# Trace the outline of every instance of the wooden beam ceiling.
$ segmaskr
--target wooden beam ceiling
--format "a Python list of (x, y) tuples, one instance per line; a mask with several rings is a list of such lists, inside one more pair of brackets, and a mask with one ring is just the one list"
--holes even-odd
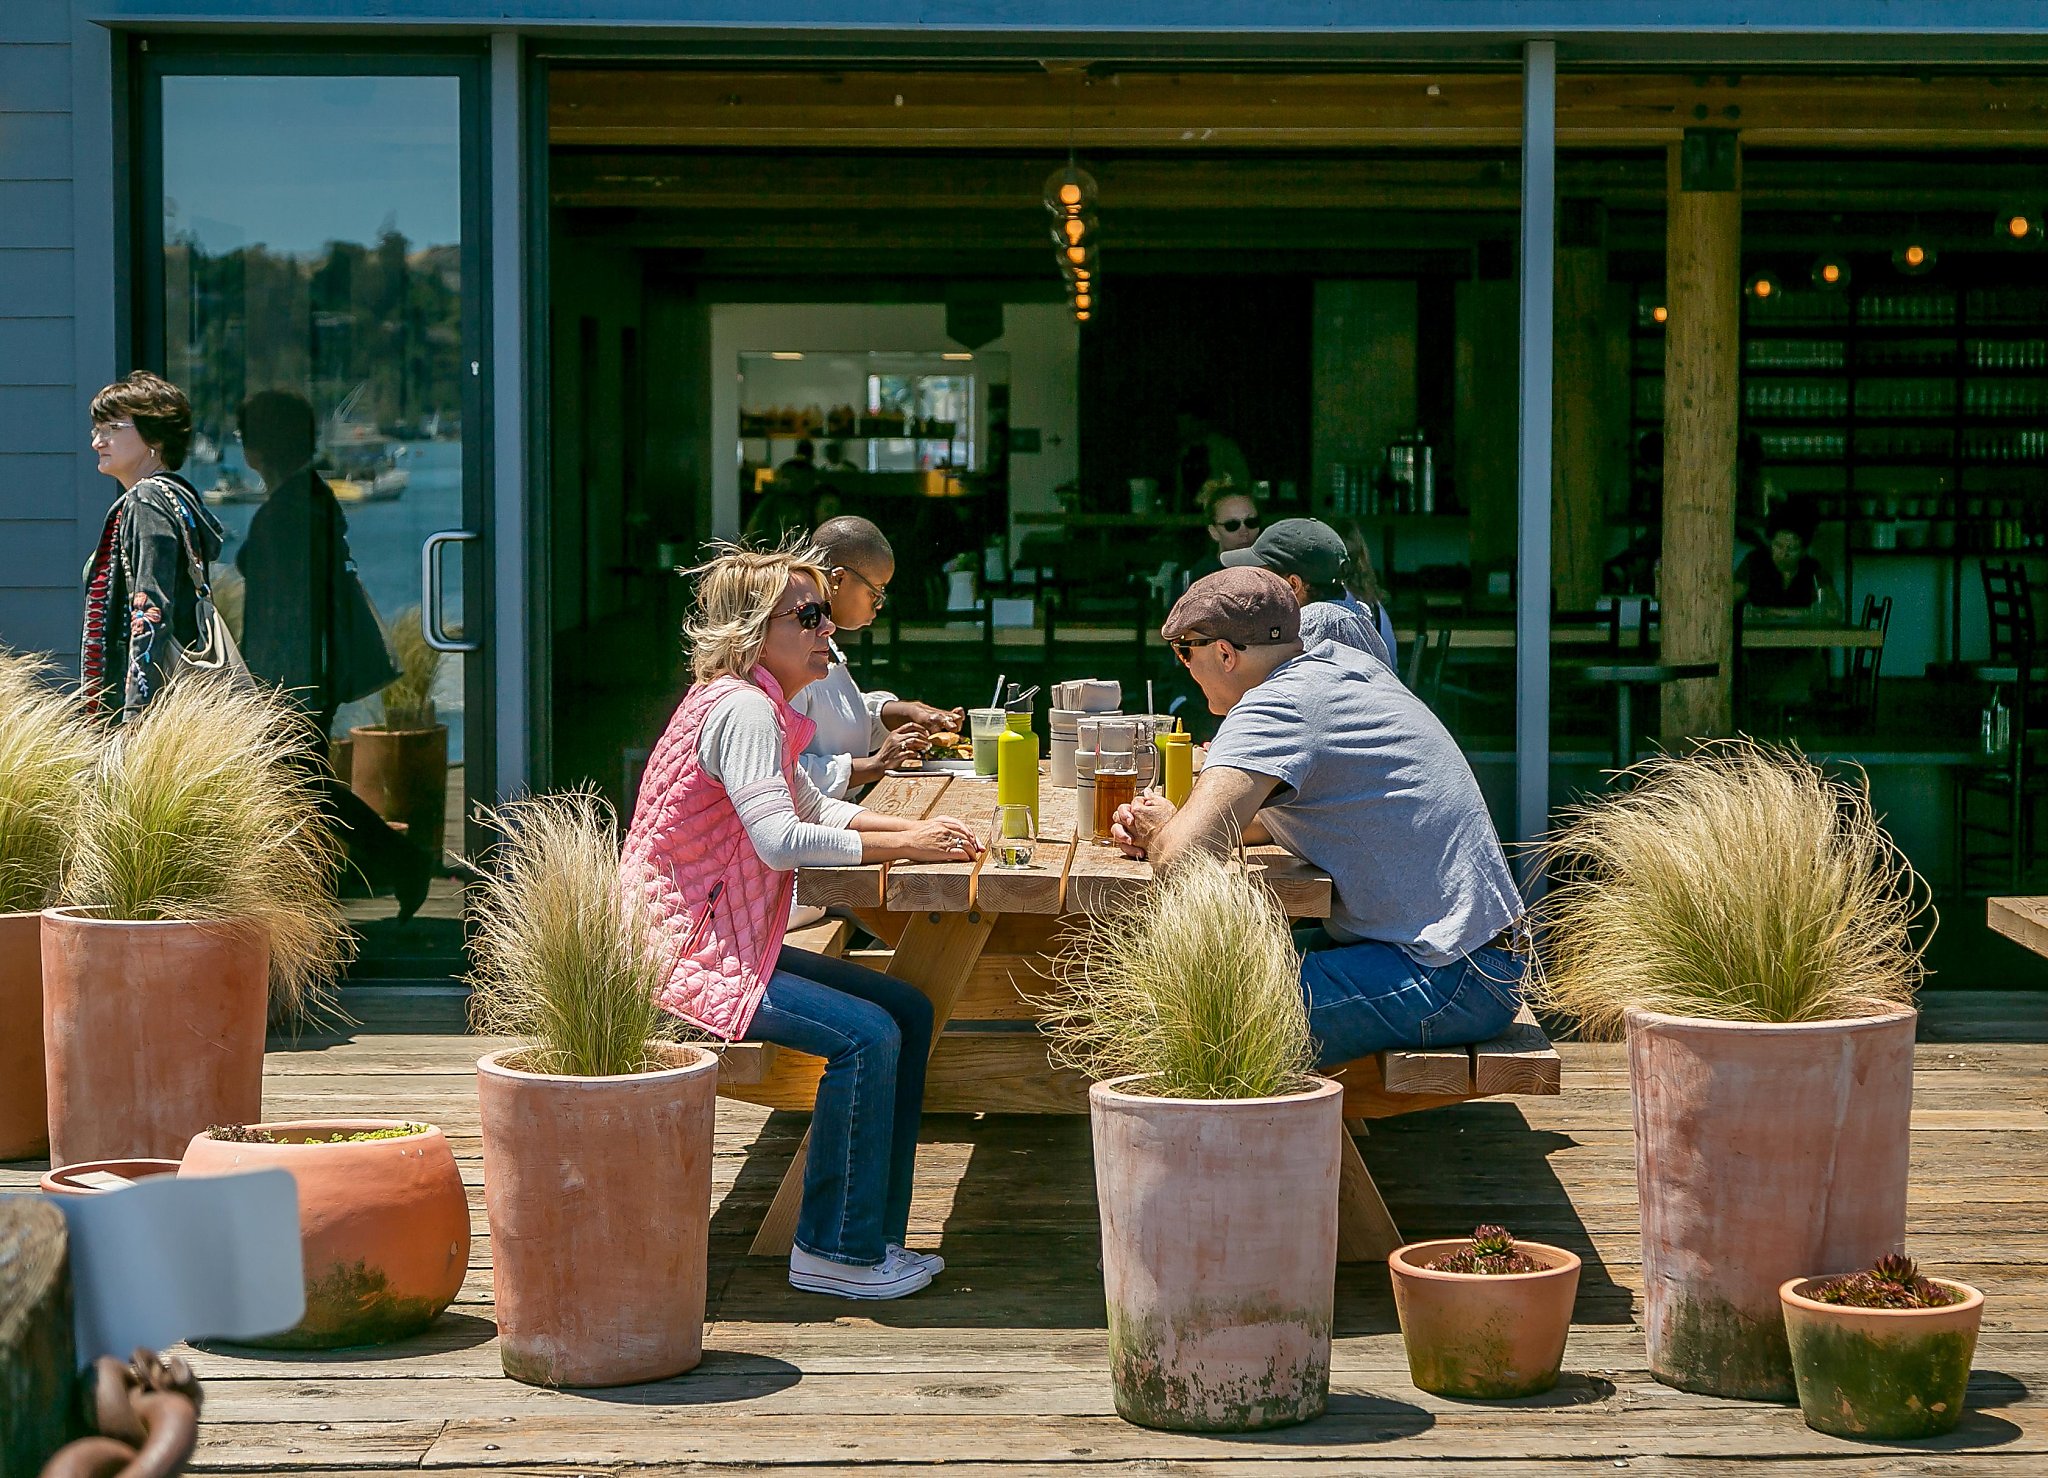
[[(1469, 74), (958, 71), (838, 72), (718, 72), (675, 69), (561, 67), (550, 78), (550, 141), (579, 147), (931, 149), (935, 148), (1158, 149), (1194, 152), (1222, 148), (1507, 148), (1520, 141), (1520, 78), (1514, 73)], [(1577, 74), (1558, 79), (1558, 141), (1563, 147), (1629, 148), (1667, 145), (1693, 125), (1739, 128), (1746, 148), (1871, 149), (1987, 149), (2048, 146), (2048, 77), (1948, 72), (1916, 77), (1779, 73), (1741, 75)]]

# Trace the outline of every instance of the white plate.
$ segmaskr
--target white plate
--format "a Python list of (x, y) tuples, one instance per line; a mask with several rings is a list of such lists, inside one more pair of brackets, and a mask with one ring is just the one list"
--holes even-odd
[(909, 777), (934, 774), (961, 775), (973, 775), (974, 761), (969, 759), (945, 758), (941, 759), (926, 759), (920, 768), (892, 768), (887, 771), (887, 775)]

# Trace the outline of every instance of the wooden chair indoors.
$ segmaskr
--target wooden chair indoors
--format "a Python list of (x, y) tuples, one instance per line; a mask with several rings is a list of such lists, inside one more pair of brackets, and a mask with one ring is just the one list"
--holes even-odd
[(2037, 858), (2040, 835), (2035, 816), (2038, 801), (2048, 793), (2048, 730), (2035, 727), (2048, 712), (2048, 667), (2041, 666), (2030, 577), (2022, 564), (1988, 561), (1981, 566), (1989, 633), (1989, 659), (1969, 669), (1988, 695), (1997, 690), (2010, 712), (2010, 743), (1977, 756), (1954, 772), (1953, 803), (1957, 886), (1965, 892), (1982, 885), (2017, 893)]

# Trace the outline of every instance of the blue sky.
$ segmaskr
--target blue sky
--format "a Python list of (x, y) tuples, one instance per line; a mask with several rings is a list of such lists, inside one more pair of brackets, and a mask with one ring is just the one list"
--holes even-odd
[(331, 239), (371, 243), (389, 218), (414, 246), (453, 244), (459, 240), (459, 82), (451, 77), (331, 77), (168, 76), (163, 83), (166, 238), (193, 233), (211, 254), (261, 242), (278, 252), (319, 253)]

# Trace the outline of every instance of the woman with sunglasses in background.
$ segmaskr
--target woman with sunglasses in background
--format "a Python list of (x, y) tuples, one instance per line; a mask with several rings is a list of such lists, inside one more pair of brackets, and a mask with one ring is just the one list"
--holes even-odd
[(939, 1258), (904, 1249), (933, 1016), (927, 997), (905, 982), (860, 966), (784, 946), (794, 869), (891, 861), (971, 861), (981, 850), (970, 828), (952, 816), (914, 820), (886, 816), (822, 796), (796, 763), (814, 728), (788, 701), (831, 667), (830, 574), (814, 549), (762, 550), (723, 546), (699, 575), (695, 606), (685, 626), (695, 680), (647, 763), (621, 863), (622, 882), (652, 900), (671, 960), (663, 1008), (724, 1039), (766, 1041), (826, 1059), (815, 1106), (789, 1281), (796, 1288), (851, 1298), (889, 1299), (921, 1290), (944, 1265)]
[(1206, 517), (1206, 543), (1191, 564), (1182, 587), (1222, 568), (1220, 554), (1248, 547), (1257, 539), (1262, 526), (1261, 510), (1248, 490), (1227, 479), (1217, 479), (1203, 485), (1200, 494), (1200, 506)]

